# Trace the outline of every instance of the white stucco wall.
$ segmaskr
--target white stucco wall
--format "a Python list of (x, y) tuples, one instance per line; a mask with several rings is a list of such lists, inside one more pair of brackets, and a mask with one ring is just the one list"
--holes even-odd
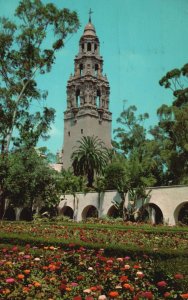
[[(147, 205), (157, 207), (161, 210), (163, 216), (163, 220), (165, 224), (174, 225), (177, 223), (179, 211), (185, 203), (188, 203), (188, 186), (173, 186), (169, 187), (159, 187), (151, 188), (151, 193)], [(108, 214), (109, 210), (113, 205), (113, 202), (121, 202), (121, 197), (117, 191), (107, 191), (101, 194), (99, 202), (99, 194), (94, 192), (85, 194), (78, 193), (75, 198), (71, 195), (67, 195), (60, 200), (59, 207), (59, 213), (66, 206), (71, 207), (74, 212), (74, 219), (77, 221), (81, 221), (85, 217), (83, 212), (86, 211), (88, 206), (93, 206), (97, 209), (99, 218)], [(125, 207), (127, 207), (128, 203), (128, 197), (126, 194)], [(138, 207), (142, 204), (138, 203)]]
[(96, 208), (98, 212), (98, 216), (101, 217), (107, 215), (108, 211), (113, 205), (113, 201), (121, 201), (121, 197), (117, 191), (106, 191), (105, 193), (101, 193), (100, 200), (99, 199), (99, 194), (95, 192), (88, 193), (85, 195), (82, 193), (77, 193), (77, 194), (74, 201), (74, 199), (73, 195), (65, 195), (60, 202), (58, 207), (60, 212), (65, 206), (68, 206), (72, 208), (75, 213), (75, 219), (76, 221), (80, 221), (83, 219), (83, 215), (84, 209), (88, 206), (92, 205)]

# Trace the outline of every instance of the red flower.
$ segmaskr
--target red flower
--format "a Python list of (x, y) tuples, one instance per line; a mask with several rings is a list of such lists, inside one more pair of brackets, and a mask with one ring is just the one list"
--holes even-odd
[(142, 268), (138, 265), (134, 265), (133, 268), (135, 269), (139, 269)]
[(177, 273), (179, 274), (175, 274), (174, 277), (176, 279), (183, 279), (184, 278), (183, 274)]
[(76, 296), (72, 299), (75, 300), (82, 300), (82, 297), (80, 296)]
[(120, 282), (126, 282), (128, 280), (128, 276), (123, 275), (123, 276), (120, 277)]
[(61, 282), (60, 289), (62, 291), (66, 290), (67, 287), (66, 284), (62, 283)]
[(164, 294), (164, 298), (167, 298), (171, 296), (171, 293), (169, 292), (165, 292)]
[(17, 250), (18, 252), (18, 247), (16, 246), (15, 245), (12, 249), (12, 251), (16, 252)]
[(153, 299), (153, 295), (152, 292), (148, 291), (144, 292), (144, 297), (148, 299)]
[(168, 284), (164, 281), (161, 281), (157, 283), (157, 286), (160, 287), (164, 287)]
[(144, 292), (141, 292), (137, 293), (137, 295), (132, 299), (135, 300), (139, 300), (140, 298), (144, 298), (152, 300), (153, 299), (153, 295), (152, 292), (148, 291)]
[(188, 293), (184, 294), (179, 295), (184, 299), (188, 299)]

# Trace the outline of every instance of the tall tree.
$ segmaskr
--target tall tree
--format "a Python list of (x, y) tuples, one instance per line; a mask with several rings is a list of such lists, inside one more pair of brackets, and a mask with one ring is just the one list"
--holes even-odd
[[(50, 72), (55, 60), (57, 51), (63, 47), (66, 37), (76, 31), (79, 25), (78, 18), (76, 12), (72, 12), (68, 9), (57, 9), (53, 3), (43, 4), (41, 0), (21, 0), (16, 10), (15, 15), (16, 19), (14, 23), (10, 20), (6, 18), (0, 18), (0, 154), (5, 161), (6, 155), (10, 150), (11, 145), (18, 148), (21, 147), (28, 149), (36, 145), (40, 137), (47, 138), (51, 122), (54, 120), (55, 113), (54, 109), (46, 107), (43, 103), (47, 96), (47, 92), (39, 89), (37, 82), (37, 76)], [(6, 173), (0, 170), (1, 175), (0, 190), (0, 206), (4, 206), (4, 182), (6, 178)], [(37, 103), (44, 107), (38, 111), (34, 111), (30, 104)]]
[(125, 161), (125, 165), (126, 175), (128, 179), (128, 184), (129, 188), (135, 188), (140, 185), (149, 186), (161, 183), (162, 173), (162, 168), (158, 148), (158, 142), (154, 140), (149, 140), (148, 136), (148, 132), (144, 126), (144, 122), (149, 116), (147, 113), (136, 116), (137, 109), (135, 106), (131, 106), (124, 110), (116, 121), (122, 126), (114, 130), (115, 136), (115, 141), (114, 146), (124, 155)]
[(187, 81), (188, 73), (188, 63), (180, 69), (175, 69), (167, 73), (159, 82), (160, 85), (172, 91), (174, 97), (173, 101), (171, 105), (163, 105), (159, 108), (157, 112), (159, 119), (158, 125), (154, 127), (151, 131), (153, 135), (160, 143), (160, 154), (163, 161), (165, 174), (165, 184), (173, 184), (188, 183), (188, 164), (187, 160), (188, 154), (188, 86), (188, 79)]
[(149, 115), (147, 113), (138, 115), (138, 117), (136, 114), (137, 110), (136, 106), (132, 105), (122, 112), (116, 122), (122, 126), (114, 130), (115, 136), (115, 140), (117, 141), (116, 146), (118, 148), (126, 155), (126, 157), (130, 154), (132, 150), (141, 146), (146, 139), (146, 130), (143, 125), (145, 120), (148, 119)]
[(46, 137), (51, 121), (54, 117), (54, 110), (50, 108), (44, 107), (42, 111), (34, 113), (30, 111), (31, 102), (35, 101), (39, 102), (47, 97), (47, 92), (39, 89), (36, 79), (38, 74), (43, 75), (50, 71), (55, 61), (56, 52), (64, 46), (64, 41), (68, 34), (75, 32), (79, 25), (77, 14), (67, 9), (58, 9), (51, 3), (44, 5), (41, 0), (21, 0), (15, 14), (17, 18), (14, 23), (6, 18), (1, 18), (0, 22), (0, 82), (0, 139), (1, 153), (8, 153), (11, 141), (17, 146), (23, 144), (28, 147), (35, 146), (40, 136)]
[(108, 153), (102, 141), (96, 137), (84, 136), (81, 140), (77, 142), (78, 146), (72, 154), (71, 158), (72, 160), (72, 164), (74, 171), (75, 175), (86, 175), (87, 177), (88, 183), (88, 187), (92, 187), (93, 185), (94, 178), (94, 174), (101, 174), (103, 171), (108, 161), (109, 157), (108, 158)]

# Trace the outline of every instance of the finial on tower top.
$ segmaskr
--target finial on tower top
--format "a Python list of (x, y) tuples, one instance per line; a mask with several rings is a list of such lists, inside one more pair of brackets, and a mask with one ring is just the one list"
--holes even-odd
[(89, 23), (91, 23), (91, 15), (93, 12), (90, 7), (89, 14)]

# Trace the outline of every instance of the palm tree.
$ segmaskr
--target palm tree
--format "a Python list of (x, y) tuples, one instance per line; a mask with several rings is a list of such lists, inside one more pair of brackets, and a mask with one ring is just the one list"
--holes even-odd
[(108, 161), (108, 154), (103, 142), (99, 139), (97, 137), (91, 136), (85, 136), (79, 141), (77, 141), (78, 145), (78, 146), (72, 154), (71, 158), (72, 160), (72, 164), (74, 171), (75, 175), (86, 175), (87, 177), (88, 183), (88, 187), (92, 187), (94, 179), (94, 174), (101, 174)]

